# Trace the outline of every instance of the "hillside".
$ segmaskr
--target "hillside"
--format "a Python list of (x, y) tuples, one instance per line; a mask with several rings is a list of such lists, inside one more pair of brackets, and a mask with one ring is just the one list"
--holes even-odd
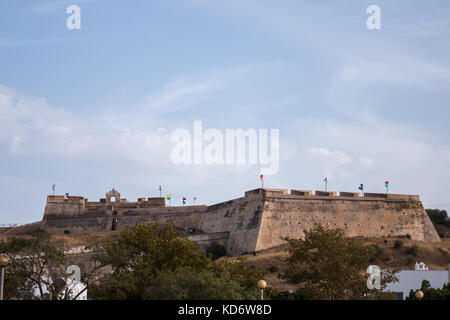
[[(398, 239), (392, 238), (386, 239), (371, 238), (367, 239), (360, 239), (367, 244), (375, 244), (382, 250), (379, 250), (379, 256), (373, 263), (383, 269), (389, 269), (414, 270), (414, 264), (416, 261), (423, 262), (428, 266), (430, 270), (447, 270), (448, 264), (450, 264), (450, 238), (445, 238), (440, 242), (429, 242), (415, 241), (407, 239)], [(288, 258), (287, 247), (288, 246), (284, 245), (279, 247), (270, 249), (255, 255), (251, 254), (244, 255), (248, 260), (252, 264), (259, 268), (264, 268), (268, 269), (273, 266), (277, 267), (277, 272), (270, 273), (266, 280), (269, 286), (273, 286), (280, 290), (286, 290), (295, 289), (295, 285), (291, 285), (286, 283), (277, 277), (277, 273), (283, 273), (287, 267), (284, 261)], [(408, 264), (408, 248), (417, 245), (417, 254), (412, 265)], [(394, 244), (396, 240), (400, 240), (404, 244), (399, 248), (395, 248)]]
[[(443, 238), (441, 242), (427, 242), (404, 239), (388, 238), (384, 239), (380, 238), (360, 238), (360, 240), (368, 244), (376, 244), (379, 248), (379, 257), (372, 263), (379, 266), (383, 269), (408, 269), (413, 270), (415, 261), (424, 262), (432, 270), (446, 270), (450, 260), (450, 238)], [(264, 268), (268, 270), (272, 267), (277, 270), (269, 274), (266, 279), (268, 285), (276, 288), (280, 290), (286, 290), (295, 289), (295, 286), (285, 283), (284, 280), (278, 278), (278, 273), (283, 273), (286, 269), (285, 261), (288, 256), (286, 245), (277, 247), (258, 252), (256, 255), (250, 254), (243, 255), (251, 264), (259, 268)], [(97, 233), (74, 235), (56, 235), (52, 236), (52, 242), (59, 246), (69, 248), (83, 245), (96, 244), (107, 241), (113, 241), (118, 239), (119, 232)], [(408, 264), (408, 248), (414, 246), (418, 248), (416, 257), (409, 258), (413, 264)], [(398, 239), (403, 244), (399, 249), (393, 246)], [(234, 257), (224, 257), (220, 259), (234, 259)], [(84, 260), (88, 257), (79, 257), (79, 259)], [(0, 240), (7, 238), (4, 236), (0, 236)]]

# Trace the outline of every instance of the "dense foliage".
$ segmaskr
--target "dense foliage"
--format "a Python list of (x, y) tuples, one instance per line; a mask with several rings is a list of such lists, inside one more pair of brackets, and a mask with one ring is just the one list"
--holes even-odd
[[(6, 269), (5, 276), (5, 287), (4, 291), (5, 299), (72, 299), (78, 297), (72, 291), (72, 287), (67, 285), (68, 281), (73, 274), (68, 271), (68, 266), (73, 263), (66, 255), (63, 249), (59, 248), (51, 242), (48, 234), (42, 232), (32, 233), (30, 239), (13, 237), (5, 241), (0, 242), (0, 254), (5, 255), (9, 260), (9, 264)], [(95, 267), (89, 270), (85, 265), (81, 265), (82, 273), (84, 276), (80, 280), (88, 284), (91, 276), (95, 271)]]
[(103, 245), (103, 252), (98, 258), (101, 263), (112, 268), (112, 273), (106, 274), (95, 286), (91, 286), (90, 297), (94, 299), (248, 299), (256, 299), (258, 295), (256, 288), (256, 282), (266, 274), (247, 264), (242, 258), (235, 261), (213, 261), (210, 255), (203, 253), (193, 242), (178, 236), (170, 223), (163, 225), (156, 224), (148, 225), (141, 224), (121, 233), (119, 241)]
[(299, 285), (294, 298), (301, 299), (354, 299), (377, 298), (381, 297), (381, 291), (385, 288), (386, 283), (397, 280), (393, 272), (383, 272), (381, 281), (382, 290), (371, 290), (367, 289), (367, 276), (365, 272), (370, 263), (377, 255), (377, 248), (373, 245), (367, 245), (355, 239), (346, 239), (342, 230), (327, 230), (317, 224), (310, 231), (305, 230), (305, 239), (292, 239), (286, 238), (289, 244), (289, 256), (287, 260), (288, 268), (282, 277), (289, 281)]
[(449, 226), (450, 228), (450, 220), (447, 214), (446, 210), (432, 209), (426, 209), (426, 211), (431, 221), (435, 224), (445, 224)]
[[(420, 290), (423, 292), (423, 298), (419, 299), (421, 300), (450, 300), (450, 283), (445, 284), (442, 289), (438, 289), (432, 288), (428, 280), (423, 280), (422, 283)], [(408, 297), (406, 297), (406, 300), (418, 300), (415, 295), (416, 291), (412, 290), (411, 289)]]

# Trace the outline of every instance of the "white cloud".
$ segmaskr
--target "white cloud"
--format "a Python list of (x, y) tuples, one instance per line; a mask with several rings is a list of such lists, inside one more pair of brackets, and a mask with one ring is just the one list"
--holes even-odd
[(336, 121), (324, 123), (317, 119), (300, 120), (296, 125), (296, 129), (289, 135), (303, 137), (296, 144), (303, 147), (308, 152), (299, 152), (295, 162), (282, 163), (281, 168), (285, 170), (289, 166), (287, 171), (297, 173), (292, 176), (293, 181), (298, 180), (305, 181), (303, 188), (313, 185), (322, 176), (328, 175), (333, 184), (333, 188), (353, 190), (360, 183), (364, 183), (368, 192), (384, 192), (384, 179), (391, 181), (391, 192), (400, 193), (419, 194), (424, 203), (433, 204), (446, 203), (447, 196), (446, 182), (450, 180), (450, 146), (446, 143), (439, 143), (436, 136), (415, 126), (396, 123), (378, 123), (374, 125), (361, 125)]
[[(54, 12), (58, 10), (60, 10), (65, 13), (65, 9), (75, 1), (69, 0), (50, 0), (48, 1), (40, 1), (29, 6), (28, 9), (32, 11), (33, 12), (40, 14), (45, 14)], [(76, 0), (76, 4), (80, 5), (81, 4), (85, 4), (94, 2), (96, 0)]]
[(40, 154), (50, 154), (62, 156), (68, 156), (81, 160), (96, 158), (105, 158), (112, 157), (151, 163), (160, 153), (154, 151), (164, 148), (168, 141), (168, 135), (157, 131), (152, 128), (132, 128), (134, 123), (122, 123), (101, 117), (95, 118), (83, 118), (49, 105), (44, 98), (25, 96), (12, 89), (1, 86), (0, 91), (0, 142), (9, 146), (10, 153), (27, 155)]

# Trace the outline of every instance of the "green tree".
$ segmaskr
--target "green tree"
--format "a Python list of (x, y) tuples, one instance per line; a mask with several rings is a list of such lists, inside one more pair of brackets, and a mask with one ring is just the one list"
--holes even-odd
[(246, 259), (242, 257), (238, 257), (233, 260), (220, 260), (216, 261), (211, 265), (209, 269), (217, 276), (215, 277), (220, 277), (228, 281), (233, 281), (238, 283), (246, 292), (247, 298), (250, 299), (257, 298), (259, 295), (259, 290), (256, 285), (259, 280), (263, 279), (267, 275), (267, 271), (263, 269), (259, 269), (252, 265), (248, 263)]
[(355, 299), (380, 298), (382, 290), (386, 287), (387, 283), (397, 280), (394, 272), (383, 272), (381, 282), (381, 290), (368, 290), (367, 285), (367, 279), (366, 268), (370, 265), (370, 261), (376, 258), (378, 250), (372, 245), (367, 245), (355, 239), (345, 239), (343, 230), (326, 230), (318, 223), (310, 230), (305, 230), (305, 240), (285, 238), (289, 245), (287, 262), (288, 268), (282, 277), (290, 282), (300, 285), (294, 296), (298, 299), (322, 299), (326, 300), (337, 299)]
[(215, 260), (227, 254), (227, 251), (225, 246), (216, 242), (212, 242), (206, 249), (206, 254), (211, 256), (212, 259)]
[(407, 249), (407, 254), (408, 254), (414, 257), (417, 257), (418, 251), (419, 249), (417, 245), (414, 245), (408, 248)]
[[(77, 298), (72, 293), (71, 288), (67, 285), (67, 281), (71, 275), (67, 271), (67, 267), (74, 262), (65, 254), (63, 249), (59, 248), (51, 242), (51, 237), (46, 233), (38, 232), (32, 234), (30, 238), (11, 237), (4, 241), (0, 242), (0, 253), (6, 255), (10, 261), (10, 265), (6, 268), (5, 285), (5, 299), (69, 299)], [(85, 266), (81, 266), (82, 274), (81, 282), (88, 283), (92, 275)]]
[[(432, 288), (428, 280), (423, 280), (421, 286), (420, 290), (422, 291), (424, 295), (422, 299), (419, 300), (450, 300), (450, 283), (444, 284), (442, 289), (436, 288)], [(412, 290), (411, 289), (408, 297), (406, 297), (406, 300), (418, 300), (415, 296), (416, 291)]]
[(200, 251), (194, 243), (178, 235), (174, 230), (171, 222), (164, 225), (156, 224), (147, 225), (141, 224), (121, 233), (118, 242), (101, 245), (104, 251), (96, 257), (102, 265), (111, 267), (112, 272), (104, 276), (90, 291), (90, 298), (97, 299), (132, 299), (136, 300), (147, 299), (237, 299), (245, 298), (250, 299), (257, 298), (256, 283), (264, 273), (251, 266), (243, 259), (232, 261), (212, 260), (210, 256)]
[(96, 257), (102, 265), (112, 267), (112, 273), (105, 276), (92, 290), (91, 296), (95, 298), (108, 299), (144, 299), (146, 290), (161, 272), (172, 272), (179, 268), (188, 267), (192, 270), (197, 272), (205, 269), (211, 262), (210, 258), (200, 252), (194, 243), (178, 235), (171, 224), (162, 225), (158, 224), (141, 224), (121, 233), (118, 241), (102, 245), (103, 252)]
[(396, 240), (394, 244), (394, 248), (398, 249), (398, 248), (402, 247), (403, 243), (401, 240)]
[(158, 275), (146, 289), (144, 293), (144, 299), (175, 300), (239, 300), (251, 298), (245, 289), (240, 286), (236, 281), (230, 280), (223, 277), (218, 277), (212, 272), (208, 270), (199, 271), (194, 271), (189, 268), (184, 267), (170, 272), (165, 272)]
[(432, 209), (426, 209), (426, 211), (431, 221), (435, 224), (448, 224), (450, 227), (450, 220), (448, 217), (446, 210)]

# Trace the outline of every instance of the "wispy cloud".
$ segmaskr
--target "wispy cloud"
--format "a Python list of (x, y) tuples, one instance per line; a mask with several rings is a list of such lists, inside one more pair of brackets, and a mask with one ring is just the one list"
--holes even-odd
[(100, 1), (98, 0), (77, 0), (74, 4), (74, 1), (70, 0), (50, 0), (48, 1), (40, 1), (29, 6), (28, 9), (32, 11), (33, 12), (40, 14), (45, 14), (52, 13), (58, 10), (65, 12), (65, 10), (69, 5), (76, 4), (78, 5), (83, 4), (95, 2)]

